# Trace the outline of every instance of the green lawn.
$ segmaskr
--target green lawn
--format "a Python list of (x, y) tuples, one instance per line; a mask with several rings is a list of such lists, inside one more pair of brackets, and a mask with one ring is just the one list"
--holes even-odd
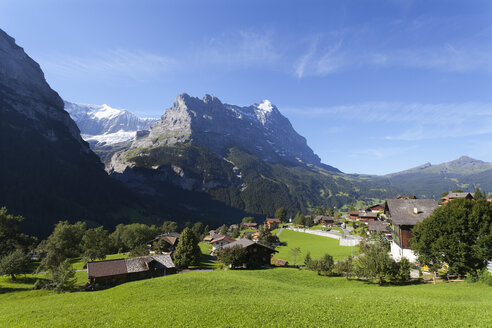
[(4, 291), (4, 286), (13, 284), (0, 279), (0, 327), (224, 327), (433, 327), (492, 327), (492, 288), (481, 284), (453, 283), (382, 287), (357, 281), (347, 281), (343, 278), (318, 276), (314, 272), (289, 268), (278, 268), (263, 270), (211, 271), (180, 274), (128, 283), (104, 291), (55, 294), (45, 291), (26, 291), (23, 283), (15, 284), (9, 292)]
[(339, 246), (339, 241), (335, 239), (301, 232), (297, 232), (289, 230), (283, 230), (279, 237), (281, 242), (287, 244), (284, 246), (277, 247), (278, 253), (274, 255), (277, 258), (292, 262), (290, 251), (293, 248), (299, 247), (301, 250), (301, 254), (296, 264), (302, 264), (305, 256), (309, 250), (312, 258), (319, 258), (327, 253), (333, 256), (335, 261), (349, 257), (352, 251), (354, 255), (358, 254), (358, 247)]

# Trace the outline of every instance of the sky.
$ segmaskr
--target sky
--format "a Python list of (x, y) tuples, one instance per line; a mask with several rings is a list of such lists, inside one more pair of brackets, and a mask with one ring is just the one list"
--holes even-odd
[(453, 160), (464, 155), (492, 163), (492, 1), (414, 1), (410, 0), (360, 1), (246, 1), (62, 0), (0, 0), (0, 28), (13, 37), (42, 68), (48, 82), (65, 100), (127, 109), (142, 117), (159, 117), (171, 106), (176, 96), (184, 92), (201, 98), (206, 94), (213, 94), (226, 103), (245, 106), (267, 99), (276, 105), (324, 162), (348, 173), (384, 174), (400, 171), (429, 162), (435, 164)]

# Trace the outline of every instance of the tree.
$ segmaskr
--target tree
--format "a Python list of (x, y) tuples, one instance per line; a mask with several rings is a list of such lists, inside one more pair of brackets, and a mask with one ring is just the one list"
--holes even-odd
[(448, 195), (449, 193), (450, 192), (446, 191), (441, 194), (441, 198), (442, 198)]
[(233, 268), (241, 266), (247, 261), (247, 253), (246, 249), (238, 245), (233, 247), (223, 248), (219, 251), (218, 258), (227, 266)]
[(326, 212), (326, 215), (330, 216), (334, 216), (334, 209), (331, 207), (329, 207)]
[(223, 235), (227, 234), (228, 230), (228, 227), (224, 224), (218, 229), (219, 233), (219, 234), (223, 234)]
[(326, 254), (320, 259), (310, 259), (307, 265), (308, 270), (315, 271), (320, 275), (322, 274), (325, 275), (329, 275), (332, 271), (334, 267), (334, 263), (333, 258), (330, 254)]
[(255, 218), (253, 217), (245, 217), (243, 218), (241, 223), (253, 223), (255, 222)]
[(334, 270), (337, 274), (344, 275), (348, 281), (349, 276), (352, 274), (353, 270), (353, 259), (354, 258), (350, 257), (349, 258), (342, 260), (338, 261), (334, 266)]
[(462, 199), (457, 199), (438, 208), (428, 217), (414, 227), (411, 242), (411, 246), (417, 255), (420, 263), (427, 265), (435, 272), (446, 262), (449, 266), (448, 273), (461, 275), (482, 269), (486, 264), (486, 260), (492, 258), (492, 204), (483, 199), (477, 201)]
[(297, 258), (300, 254), (301, 253), (301, 249), (298, 247), (296, 248), (294, 248), (290, 249), (290, 254), (293, 261), (292, 261), (295, 266), (297, 263)]
[(325, 210), (324, 206), (317, 206), (315, 209), (315, 214), (318, 215), (325, 216), (326, 214), (326, 208)]
[(451, 191), (454, 193), (461, 193), (464, 191), (461, 189), (455, 189)]
[(137, 223), (125, 225), (121, 233), (121, 240), (125, 250), (127, 251), (132, 250), (139, 246), (144, 245), (149, 241), (154, 239), (158, 235), (161, 230), (154, 226), (149, 226), (145, 224)]
[(274, 248), (280, 242), (278, 236), (271, 234), (271, 232), (265, 229), (264, 229), (260, 231), (260, 234), (258, 238), (258, 242), (266, 246), (268, 246)]
[(309, 265), (312, 259), (309, 251), (308, 251), (305, 257), (304, 262), (305, 266), (308, 267), (309, 267)]
[(283, 207), (281, 207), (277, 209), (275, 213), (275, 218), (277, 218), (281, 220), (283, 223), (286, 220), (287, 216), (287, 212), (285, 208)]
[(104, 260), (110, 249), (110, 242), (109, 235), (108, 231), (104, 230), (102, 226), (101, 227), (86, 230), (82, 240), (83, 257), (86, 262), (91, 261), (98, 259)]
[(240, 232), (239, 228), (233, 228), (231, 231), (231, 236), (234, 238), (239, 238), (240, 236)]
[(162, 224), (161, 229), (162, 233), (168, 233), (177, 232), (179, 231), (179, 227), (177, 223), (173, 221), (166, 221)]
[(52, 233), (47, 240), (44, 251), (47, 255), (42, 260), (40, 268), (48, 269), (52, 269), (57, 267), (66, 259), (80, 256), (82, 252), (82, 239), (86, 230), (86, 224), (82, 222), (78, 222), (74, 224), (69, 224), (68, 221), (61, 221), (56, 224)]
[(185, 228), (180, 235), (179, 241), (175, 251), (174, 258), (175, 266), (180, 269), (186, 268), (192, 265), (199, 265), (201, 257), (201, 251), (198, 245), (198, 240), (193, 232), (190, 228)]
[(201, 240), (203, 237), (205, 233), (205, 225), (201, 222), (197, 222), (193, 225), (192, 230), (195, 234), (198, 239)]
[(391, 279), (394, 281), (399, 283), (409, 281), (410, 279), (411, 263), (404, 257), (399, 261), (401, 262), (393, 262), (393, 271), (391, 275)]
[(51, 275), (51, 280), (37, 280), (33, 287), (36, 289), (47, 289), (52, 290), (58, 293), (64, 291), (74, 290), (76, 282), (75, 276), (75, 272), (72, 267), (69, 259), (66, 259), (57, 266), (49, 270), (49, 274)]
[(310, 215), (306, 215), (308, 216), (303, 216), (303, 225), (306, 227), (310, 227), (314, 225), (314, 221), (312, 216)]
[(0, 275), (10, 275), (13, 281), (15, 280), (17, 275), (29, 272), (30, 268), (30, 260), (28, 256), (23, 252), (19, 249), (18, 249), (10, 253), (0, 259)]
[(26, 248), (34, 245), (36, 239), (27, 235), (20, 233), (20, 224), (25, 219), (21, 216), (16, 216), (8, 213), (7, 207), (2, 207), (0, 210), (0, 257), (4, 256), (14, 251), (18, 248)]
[(303, 215), (298, 212), (295, 217), (294, 219), (294, 223), (297, 225), (304, 225), (305, 218), (304, 215)]
[(368, 279), (378, 279), (379, 284), (381, 284), (385, 281), (385, 277), (390, 274), (393, 267), (392, 260), (389, 256), (385, 246), (377, 242), (369, 244), (369, 243), (364, 244), (361, 249), (365, 254), (356, 260), (354, 271), (358, 277), (364, 277)]
[(477, 187), (474, 194), (474, 199), (476, 200), (478, 200), (483, 199), (481, 200), (486, 200), (486, 196), (485, 192), (483, 192)]
[(142, 244), (137, 246), (130, 251), (129, 256), (132, 257), (145, 256), (149, 254), (149, 248), (145, 245)]
[(354, 203), (351, 203), (348, 208), (348, 211), (355, 211), (356, 210), (355, 205)]

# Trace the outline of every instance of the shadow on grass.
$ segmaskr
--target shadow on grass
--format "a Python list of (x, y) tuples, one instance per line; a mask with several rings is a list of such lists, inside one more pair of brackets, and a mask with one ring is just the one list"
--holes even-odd
[[(44, 280), (43, 278), (31, 277), (21, 276), (17, 276), (15, 280), (10, 278), (6, 280), (10, 286), (6, 287), (2, 286), (0, 286), (0, 294), (24, 291), (33, 290), (33, 286), (36, 281), (39, 280)], [(18, 286), (11, 286), (13, 285), (17, 285), (18, 283)]]
[(198, 268), (216, 268), (218, 260), (217, 257), (207, 254), (203, 254), (202, 252), (201, 257), (201, 261), (199, 266), (196, 267)]

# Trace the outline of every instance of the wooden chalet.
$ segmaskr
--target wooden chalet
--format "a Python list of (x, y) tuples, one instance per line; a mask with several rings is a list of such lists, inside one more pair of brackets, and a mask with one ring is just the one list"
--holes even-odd
[(437, 202), (431, 199), (390, 199), (386, 201), (385, 208), (385, 213), (391, 224), (390, 226), (393, 239), (391, 247), (391, 252), (393, 257), (398, 260), (402, 257), (404, 257), (413, 262), (417, 259), (410, 249), (410, 243), (409, 241), (412, 236), (412, 229), (416, 224), (432, 214), (438, 206)]
[(242, 238), (224, 246), (222, 249), (225, 249), (234, 247), (238, 247), (246, 248), (247, 254), (245, 263), (243, 263), (243, 267), (250, 268), (258, 267), (270, 264), (272, 255), (278, 252), (273, 248), (251, 240), (250, 239)]
[(458, 193), (447, 193), (449, 194), (441, 198), (441, 204), (445, 204), (455, 199), (466, 199), (470, 200), (474, 199), (474, 194), (473, 194), (469, 192), (462, 192)]
[(376, 212), (360, 212), (359, 215), (359, 219), (362, 221), (373, 221), (377, 220), (378, 217), (378, 213)]
[(391, 231), (389, 227), (388, 228), (388, 223), (383, 221), (369, 221), (367, 222), (368, 226), (368, 230), (370, 234), (378, 233), (389, 234), (390, 234)]
[(376, 212), (374, 213), (384, 212), (384, 206), (380, 204), (375, 205), (371, 206), (366, 209), (366, 212)]
[(170, 255), (164, 255), (146, 256), (123, 259), (112, 260), (93, 262), (88, 262), (87, 265), (89, 284), (95, 288), (102, 286), (109, 286), (130, 281), (145, 279), (175, 273), (175, 267)]
[(265, 227), (271, 230), (271, 229), (275, 229), (278, 228), (281, 223), (280, 219), (274, 218), (267, 218), (265, 221)]
[(258, 224), (253, 222), (254, 223), (248, 222), (246, 223), (241, 224), (246, 228), (249, 229), (256, 229), (258, 228)]
[(223, 235), (210, 241), (210, 244), (212, 244), (212, 251), (214, 251), (218, 250), (224, 246), (237, 240), (227, 235)]
[(360, 212), (358, 211), (348, 211), (348, 218), (354, 220), (355, 220), (359, 219), (359, 216)]
[(174, 251), (178, 243), (180, 234), (178, 233), (165, 233), (167, 234), (162, 234), (157, 236), (152, 240), (148, 242), (147, 243), (148, 248), (149, 247), (151, 251), (156, 251), (155, 247), (156, 243), (162, 241), (164, 244), (164, 248), (160, 251), (165, 252), (170, 252)]
[(324, 225), (322, 226), (325, 227), (332, 227), (334, 224), (334, 217), (328, 216), (323, 216), (319, 215), (321, 216), (316, 216), (313, 221), (315, 225), (320, 224)]

